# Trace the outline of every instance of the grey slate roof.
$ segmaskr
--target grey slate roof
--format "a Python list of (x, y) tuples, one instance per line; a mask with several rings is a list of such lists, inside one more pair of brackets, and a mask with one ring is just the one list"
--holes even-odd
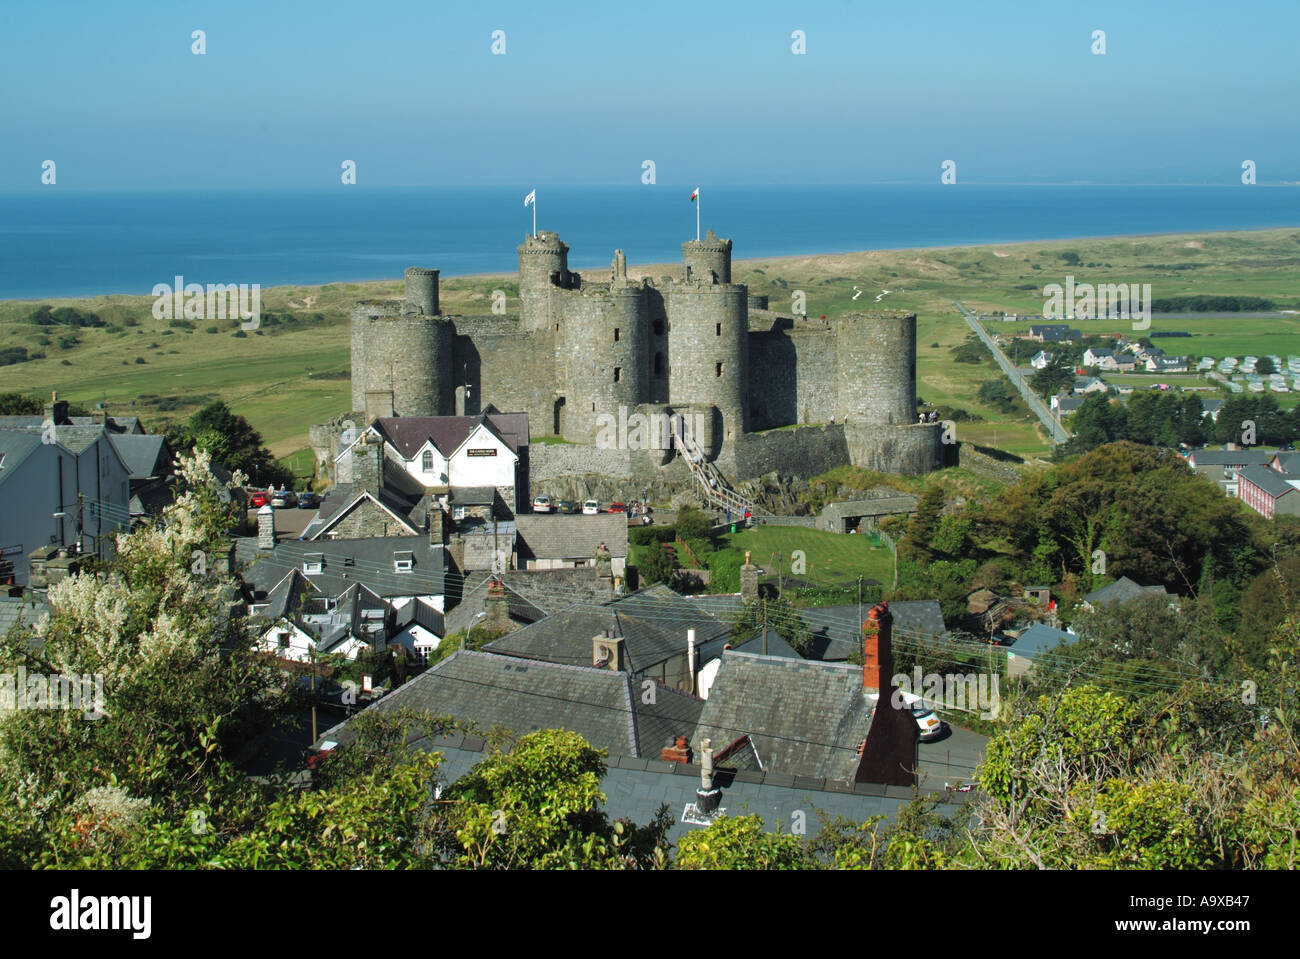
[(1043, 652), (1054, 648), (1062, 642), (1069, 644), (1076, 642), (1080, 638), (1072, 633), (1053, 628), (1041, 623), (1036, 623), (1023, 632), (1010, 648), (1011, 653), (1018, 658), (1034, 659)]
[(1084, 601), (1094, 606), (1116, 603), (1123, 603), (1147, 594), (1167, 595), (1167, 589), (1162, 585), (1142, 586), (1126, 576), (1121, 576), (1118, 580), (1088, 594), (1084, 597)]
[(44, 602), (25, 600), (20, 597), (0, 597), (0, 637), (5, 636), (11, 628), (20, 622), (34, 628), (41, 618), (49, 613), (49, 606)]
[[(323, 560), (322, 573), (305, 576), (326, 595), (337, 596), (358, 581), (383, 596), (442, 595), (445, 590), (445, 551), (441, 545), (430, 545), (427, 536), (401, 536), (307, 542), (281, 541), (271, 551), (259, 550), (255, 536), (235, 539), (237, 559), (249, 564), (243, 575), (258, 590), (270, 590), (292, 569), (301, 569), (307, 554), (320, 555)], [(394, 572), (393, 557), (396, 552), (410, 552), (414, 561), (413, 571), (406, 573)]]
[(579, 603), (492, 642), (486, 648), (494, 652), (557, 663), (591, 665), (592, 638), (607, 630), (624, 640), (627, 670), (635, 674), (687, 653), (687, 629), (696, 628), (696, 640), (704, 656), (704, 645), (714, 640), (720, 646), (730, 626), (661, 584), (599, 605)]
[(1294, 451), (1278, 451), (1275, 455), (1282, 472), (1289, 474), (1300, 474), (1300, 452)]
[(159, 435), (108, 432), (109, 439), (129, 472), (131, 481), (139, 481), (166, 475), (172, 472), (172, 455), (164, 436)]
[(1283, 495), (1296, 492), (1296, 488), (1287, 479), (1300, 480), (1300, 476), (1289, 476), (1266, 466), (1252, 465), (1240, 470), (1238, 476), (1245, 479), (1262, 490), (1271, 497), (1275, 499)]
[(526, 558), (572, 560), (589, 559), (595, 556), (598, 545), (603, 541), (609, 549), (612, 557), (626, 557), (628, 553), (628, 522), (625, 514), (603, 513), (593, 516), (574, 514), (520, 514), (515, 517), (519, 555)]
[[(602, 669), (542, 663), (489, 653), (459, 650), (368, 708), (382, 712), (410, 709), (472, 721), (485, 733), (495, 726), (510, 730), (516, 737), (540, 729), (567, 729), (580, 734), (595, 747), (607, 750), (611, 756), (657, 757), (674, 735), (690, 735), (704, 706), (702, 700), (656, 684), (652, 703), (645, 704), (642, 685), (626, 673)], [(323, 738), (346, 744), (352, 736), (345, 723), (328, 731)]]
[(1259, 450), (1226, 450), (1202, 449), (1193, 451), (1188, 458), (1195, 459), (1195, 467), (1214, 466), (1233, 466), (1266, 465), (1273, 454)]
[(707, 700), (691, 746), (698, 752), (702, 739), (709, 738), (718, 750), (747, 733), (756, 748), (765, 771), (851, 782), (859, 764), (858, 746), (867, 738), (873, 706), (863, 693), (861, 667), (759, 656), (729, 650), (723, 654), (721, 666)]
[(40, 435), (18, 430), (0, 429), (0, 483), (15, 472), (18, 466), (35, 450), (41, 446)]

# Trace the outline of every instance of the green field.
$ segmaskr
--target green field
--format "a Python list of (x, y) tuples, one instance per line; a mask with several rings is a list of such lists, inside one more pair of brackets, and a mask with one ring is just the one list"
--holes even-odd
[[(795, 527), (765, 526), (722, 536), (721, 543), (742, 551), (751, 550), (753, 562), (775, 573), (779, 554), (784, 557), (782, 567), (787, 580), (792, 576), (810, 583), (823, 586), (844, 586), (855, 584), (859, 576), (878, 581), (888, 587), (893, 583), (893, 557), (887, 546), (872, 546), (873, 537), (866, 535), (847, 535)], [(791, 563), (796, 550), (803, 550), (807, 572), (791, 574)]]
[[(948, 348), (963, 341), (969, 329), (951, 303), (956, 299), (979, 311), (1041, 316), (1043, 286), (1073, 275), (1078, 282), (1150, 282), (1154, 298), (1199, 294), (1261, 296), (1291, 308), (1300, 303), (1300, 229), (1041, 242), (915, 250), (881, 251), (734, 261), (733, 279), (768, 297), (774, 310), (789, 312), (793, 291), (804, 291), (809, 317), (883, 308), (917, 311), (917, 392), (927, 403), (964, 409), (979, 419), (958, 424), (959, 440), (1000, 448), (1032, 459), (1050, 450), (1037, 421), (1025, 413), (1007, 414), (980, 404), (975, 395), (981, 383), (1001, 376), (990, 359), (971, 365), (954, 363)], [(0, 367), (0, 389), (48, 397), (51, 389), (78, 406), (104, 402), (109, 411), (140, 415), (150, 430), (161, 429), (218, 396), (259, 429), (274, 455), (287, 456), (306, 447), (308, 427), (347, 410), (351, 390), (346, 378), (310, 379), (310, 374), (343, 374), (349, 363), (347, 309), (356, 299), (400, 296), (401, 280), (262, 290), (263, 311), (290, 312), (301, 321), (293, 330), (265, 330), (238, 338), (230, 320), (215, 334), (199, 319), (194, 330), (174, 329), (151, 316), (152, 297), (119, 296), (39, 301), (95, 312), (119, 329), (36, 327), (26, 321), (38, 302), (0, 301), (0, 348), (22, 346), (45, 357)], [(1300, 352), (1300, 316), (1282, 319), (1190, 317), (1158, 323), (1195, 334), (1161, 343), (1169, 352), (1211, 356)], [(440, 299), (448, 313), (486, 313), (491, 289), (505, 289), (510, 312), (519, 309), (515, 276), (442, 277)], [(1084, 331), (1131, 332), (1131, 322), (1078, 321)], [(629, 266), (631, 278), (679, 272), (679, 264)], [(880, 303), (853, 295), (859, 290), (890, 290)], [(1021, 324), (996, 324), (990, 330), (1002, 334)]]

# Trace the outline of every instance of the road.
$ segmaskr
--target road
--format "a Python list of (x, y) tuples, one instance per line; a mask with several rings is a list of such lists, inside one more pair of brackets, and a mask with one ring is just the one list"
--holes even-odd
[(950, 725), (950, 734), (932, 742), (919, 744), (919, 763), (918, 786), (923, 792), (943, 789), (945, 784), (969, 783), (975, 778), (975, 771), (983, 757), (987, 737), (955, 725)]
[(1071, 434), (1061, 426), (1044, 403), (1032, 390), (1013, 364), (979, 322), (976, 314), (965, 307), (961, 302), (953, 302), (962, 313), (968, 324), (989, 349), (1003, 371), (1020, 392), (1029, 407), (1045, 426), (1052, 441), (1058, 443), (1067, 441)]

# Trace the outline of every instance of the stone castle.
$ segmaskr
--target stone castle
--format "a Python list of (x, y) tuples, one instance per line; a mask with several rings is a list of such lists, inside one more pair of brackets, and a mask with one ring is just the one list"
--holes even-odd
[[(519, 311), (454, 317), (439, 309), (438, 270), (411, 267), (406, 271), (404, 300), (358, 302), (351, 312), (352, 420), (369, 422), (380, 416), (472, 415), (487, 409), (528, 412), (532, 438), (554, 436), (568, 442), (531, 446), (532, 486), (587, 475), (650, 486), (690, 483), (672, 450), (610, 449), (596, 442), (601, 425), (621, 415), (683, 415), (704, 455), (726, 475), (742, 481), (774, 470), (804, 477), (847, 463), (884, 471), (919, 474), (942, 465), (941, 427), (917, 424), (915, 395), (916, 317), (912, 312), (851, 313), (836, 321), (818, 320), (771, 310), (766, 297), (751, 295), (745, 285), (732, 282), (732, 242), (709, 231), (704, 239), (684, 242), (681, 277), (631, 280), (622, 251), (616, 251), (609, 279), (592, 281), (568, 269), (568, 246), (552, 231), (529, 235), (518, 249)], [(584, 495), (592, 485), (568, 481), (546, 489), (561, 495)], [(323, 461), (327, 446), (314, 429), (312, 441)]]

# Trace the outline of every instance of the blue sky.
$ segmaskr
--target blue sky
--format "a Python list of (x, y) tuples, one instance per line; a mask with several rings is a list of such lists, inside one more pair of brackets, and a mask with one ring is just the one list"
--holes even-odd
[[(1292, 0), (1149, 0), (1118, 2), (824, 2), (486, 3), (229, 0), (207, 3), (53, 1), (7, 5), (0, 63), (0, 192), (38, 188), (42, 160), (56, 160), (59, 185), (72, 189), (325, 187), (338, 183), (341, 161), (356, 160), (359, 186), (637, 183), (645, 159), (655, 160), (660, 184), (937, 182), (942, 161), (955, 160), (960, 183), (1237, 183), (1243, 159), (1255, 160), (1260, 184), (1300, 181), (1300, 75), (1294, 64), (1300, 5)], [(193, 29), (206, 30), (206, 56), (191, 54)], [(506, 55), (491, 55), (493, 29), (506, 34)], [(1106, 31), (1106, 55), (1090, 53), (1095, 29)], [(795, 29), (806, 32), (806, 56), (790, 52)]]

